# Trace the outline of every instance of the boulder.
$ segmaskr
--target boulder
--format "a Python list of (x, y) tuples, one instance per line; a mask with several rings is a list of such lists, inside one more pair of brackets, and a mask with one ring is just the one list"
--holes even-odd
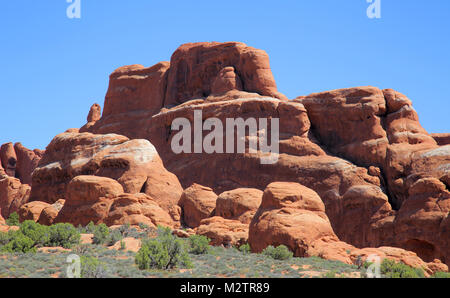
[(17, 213), (18, 213), (20, 222), (22, 222), (26, 220), (32, 220), (36, 222), (38, 221), (43, 210), (51, 206), (50, 204), (43, 202), (37, 201), (33, 201), (35, 202), (30, 202), (25, 204), (20, 207)]
[(249, 227), (248, 224), (243, 224), (241, 221), (225, 219), (221, 217), (216, 216), (211, 218), (203, 219), (200, 223), (199, 227), (196, 228), (196, 234), (205, 236), (212, 240), (209, 244), (217, 246), (224, 245), (225, 247), (234, 246), (239, 246), (247, 243), (248, 239), (248, 231)]
[(17, 212), (22, 205), (28, 202), (30, 194), (30, 185), (22, 184), (19, 179), (14, 178), (7, 176), (0, 179), (0, 206), (1, 214), (4, 218), (8, 218), (11, 213)]
[(123, 187), (116, 181), (109, 178), (93, 176), (85, 176), (81, 175), (74, 178), (68, 183), (65, 203), (55, 219), (54, 220), (55, 223), (70, 223), (76, 226), (80, 225), (85, 226), (91, 221), (95, 224), (102, 223), (107, 216), (115, 197), (123, 193)]
[(216, 205), (217, 196), (211, 188), (202, 186), (197, 184), (193, 184), (193, 185), (186, 189), (183, 193), (180, 199), (179, 204), (182, 209), (182, 216), (184, 223), (188, 226), (192, 228), (198, 227), (203, 219), (213, 216)]
[(182, 189), (176, 176), (166, 170), (153, 145), (146, 140), (130, 140), (123, 136), (113, 134), (103, 135), (94, 135), (90, 133), (69, 133), (57, 135), (49, 145), (42, 159), (33, 174), (33, 179), (31, 199), (53, 203), (62, 198), (66, 198), (67, 185), (75, 177), (82, 175), (92, 175), (112, 178), (121, 184), (125, 193), (146, 193), (156, 200), (167, 211), (173, 206), (177, 205)]
[(269, 185), (264, 192), (261, 205), (253, 219), (250, 225), (248, 241), (251, 247), (253, 252), (260, 252), (270, 245), (277, 246), (282, 244), (287, 246), (298, 257), (307, 257), (315, 254), (310, 249), (318, 250), (315, 245), (322, 239), (326, 239), (326, 242), (340, 242), (334, 233), (329, 220), (325, 213), (325, 206), (317, 193), (310, 189), (297, 183), (281, 182), (274, 182)]
[(169, 214), (158, 205), (157, 202), (147, 195), (143, 194), (123, 194), (114, 198), (114, 200), (110, 208), (107, 216), (103, 221), (106, 225), (110, 226), (127, 224), (136, 225), (142, 223), (155, 228), (159, 225), (169, 227), (179, 226), (179, 222), (175, 223)]
[(263, 193), (261, 190), (249, 188), (240, 188), (234, 190), (228, 191), (223, 193), (218, 196), (216, 204), (216, 209), (215, 213), (216, 215), (226, 219), (235, 219), (240, 221), (245, 224), (249, 224), (261, 203)]
[(38, 219), (38, 223), (42, 225), (46, 225), (49, 226), (53, 224), (55, 220), (65, 203), (65, 200), (61, 199), (62, 200), (59, 200), (53, 204), (46, 207), (42, 210)]

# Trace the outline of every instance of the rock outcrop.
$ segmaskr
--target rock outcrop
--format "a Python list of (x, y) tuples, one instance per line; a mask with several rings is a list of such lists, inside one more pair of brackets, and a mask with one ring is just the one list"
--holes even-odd
[(88, 133), (69, 133), (57, 135), (48, 146), (42, 159), (33, 174), (33, 180), (31, 196), (31, 201), (41, 201), (53, 203), (60, 199), (66, 198), (66, 189), (69, 182), (78, 175), (92, 175), (112, 178), (122, 185), (124, 193), (146, 193), (157, 201), (167, 211), (177, 204), (181, 195), (182, 189), (176, 176), (166, 170), (153, 145), (146, 140), (130, 140), (123, 136), (111, 134), (105, 135), (95, 135)]
[(183, 193), (180, 199), (179, 204), (182, 210), (182, 217), (185, 224), (189, 227), (194, 228), (199, 226), (201, 221), (212, 216), (214, 211), (216, 207), (217, 196), (211, 188), (202, 186), (197, 184), (193, 184), (193, 185), (186, 189)]
[(248, 188), (241, 188), (225, 192), (219, 195), (216, 202), (216, 208), (215, 213), (216, 215), (226, 219), (232, 219), (237, 220), (245, 224), (250, 224), (253, 217), (259, 207), (261, 203), (263, 193), (261, 190)]
[(54, 220), (54, 222), (67, 222), (72, 224), (85, 226), (91, 221), (96, 224), (104, 223), (110, 226), (127, 224), (136, 225), (142, 223), (152, 227), (159, 225), (174, 227), (178, 226), (167, 212), (160, 207), (157, 202), (147, 195), (142, 193), (130, 194), (125, 193), (121, 184), (114, 180), (109, 178), (94, 176), (76, 176), (68, 185), (66, 199), (64, 205)]
[[(427, 273), (446, 269), (450, 262), (450, 142), (448, 134), (429, 134), (421, 125), (410, 99), (395, 90), (367, 86), (335, 90), (301, 96), (291, 101), (278, 92), (266, 52), (236, 42), (220, 43), (183, 44), (172, 56), (170, 62), (161, 62), (151, 67), (132, 65), (118, 68), (111, 75), (102, 115), (99, 104), (92, 105), (85, 125), (79, 129), (71, 129), (55, 137), (44, 152), (28, 150), (20, 144), (5, 143), (0, 149), (0, 213), (6, 219), (12, 211), (20, 211), (21, 219), (33, 219), (48, 225), (58, 221), (84, 225), (91, 221), (112, 225), (145, 223), (150, 226), (163, 225), (178, 228), (182, 225), (194, 228), (196, 233), (208, 236), (215, 245), (239, 245), (249, 241), (254, 251), (260, 251), (269, 245), (285, 244), (298, 256), (316, 256), (351, 263), (358, 257), (374, 253), (409, 264), (426, 268)], [(229, 118), (242, 120), (244, 130), (256, 121), (257, 134), (242, 136), (232, 130), (233, 150), (228, 150), (225, 128)], [(214, 139), (213, 150), (203, 148), (213, 126), (224, 135), (223, 143)], [(186, 128), (189, 137), (180, 141), (180, 131), (171, 125), (179, 118), (187, 119), (191, 126)], [(277, 144), (271, 160), (261, 144), (267, 146)], [(246, 151), (234, 152), (242, 140)], [(173, 148), (177, 141), (184, 149), (177, 153)], [(197, 124), (202, 128), (202, 135), (194, 133)], [(250, 150), (250, 144), (258, 144), (256, 150)], [(276, 131), (280, 140), (271, 139)], [(185, 236), (190, 234), (178, 230), (178, 234)]]
[(14, 178), (7, 176), (2, 178), (0, 178), (0, 208), (1, 214), (4, 218), (8, 218), (11, 213), (17, 212), (22, 205), (28, 202), (30, 194), (30, 186), (26, 184), (22, 184), (19, 179)]

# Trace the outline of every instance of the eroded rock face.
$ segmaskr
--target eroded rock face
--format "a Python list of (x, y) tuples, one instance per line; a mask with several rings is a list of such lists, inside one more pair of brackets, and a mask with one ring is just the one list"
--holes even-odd
[(431, 134), (431, 135), (437, 143), (437, 144), (441, 146), (450, 145), (450, 133), (433, 133), (435, 134)]
[(15, 152), (14, 147), (12, 143), (5, 143), (7, 144), (3, 144), (0, 148), (0, 156), (3, 167), (7, 175), (11, 177), (15, 177), (16, 173), (17, 160), (17, 156)]
[(4, 218), (8, 218), (11, 213), (17, 212), (20, 207), (24, 204), (28, 202), (30, 194), (30, 185), (22, 184), (19, 179), (14, 178), (7, 176), (0, 179), (0, 206), (1, 214)]
[(147, 195), (143, 194), (122, 194), (115, 198), (109, 210), (108, 216), (103, 220), (105, 224), (109, 226), (126, 224), (135, 225), (142, 223), (155, 228), (159, 225), (170, 227), (179, 226), (179, 222), (176, 224), (169, 214), (159, 206), (157, 202)]
[(18, 213), (20, 222), (22, 222), (26, 220), (32, 220), (37, 222), (43, 210), (51, 206), (50, 204), (43, 202), (37, 201), (33, 201), (35, 202), (30, 202), (25, 204), (20, 207), (17, 213)]
[(103, 116), (106, 117), (112, 115), (130, 112), (134, 111), (138, 113), (146, 112), (157, 113), (163, 107), (167, 77), (166, 76), (170, 65), (168, 62), (161, 62), (151, 67), (147, 68), (141, 65), (133, 65), (121, 67), (116, 70), (111, 74), (109, 87), (106, 95)]
[(314, 191), (296, 183), (277, 182), (269, 185), (264, 192), (262, 203), (250, 226), (248, 241), (254, 251), (259, 252), (270, 245), (286, 245), (293, 251), (296, 256), (304, 257), (311, 256), (319, 256), (325, 259), (336, 260), (351, 264), (360, 256), (364, 260), (370, 255), (374, 254), (380, 257), (380, 261), (386, 258), (402, 262), (410, 266), (418, 268), (424, 268), (428, 275), (438, 271), (447, 271), (448, 267), (438, 260), (432, 259), (428, 263), (412, 252), (403, 249), (390, 247), (370, 248), (364, 248), (360, 249), (339, 240), (333, 231), (326, 215), (324, 206), (320, 198)]
[(312, 190), (297, 183), (276, 182), (269, 185), (264, 192), (261, 205), (253, 219), (250, 225), (248, 242), (254, 252), (260, 252), (268, 246), (271, 245), (277, 246), (282, 244), (287, 246), (294, 252), (295, 256), (304, 257), (315, 255), (309, 251), (322, 239), (328, 239), (324, 242), (340, 242), (334, 233), (329, 220), (325, 213), (325, 206), (317, 193)]
[(221, 217), (215, 216), (210, 218), (204, 219), (200, 222), (200, 226), (196, 229), (196, 233), (207, 237), (211, 240), (210, 244), (218, 246), (222, 245), (226, 247), (235, 246), (240, 246), (248, 242), (248, 224), (244, 224), (240, 221), (225, 219)]
[(201, 221), (212, 216), (216, 206), (217, 195), (213, 191), (211, 188), (202, 186), (197, 184), (193, 184), (193, 185), (186, 189), (183, 193), (180, 199), (179, 204), (182, 209), (182, 216), (184, 223), (188, 226), (192, 228), (198, 227)]
[(216, 215), (226, 219), (234, 219), (239, 221), (245, 224), (249, 224), (261, 203), (263, 193), (260, 189), (242, 188), (237, 189), (225, 192), (219, 195), (216, 202), (216, 209), (215, 213)]
[[(173, 221), (169, 213), (162, 209), (155, 200), (145, 194), (140, 193), (132, 194), (123, 193), (123, 187), (116, 181), (109, 178), (94, 176), (76, 176), (69, 184), (67, 190), (67, 198), (62, 208), (54, 220), (54, 222), (65, 222), (70, 223), (76, 226), (79, 225), (85, 226), (91, 221), (97, 224), (104, 223), (109, 226), (128, 224), (135, 225), (142, 223), (146, 224), (151, 227), (155, 227), (161, 225), (171, 227), (176, 227), (180, 224)], [(41, 214), (41, 220), (48, 216)], [(47, 211), (49, 214), (52, 210)]]
[(192, 99), (205, 98), (211, 94), (211, 86), (216, 87), (215, 91), (224, 91), (223, 86), (228, 90), (231, 85), (225, 86), (227, 81), (235, 85), (236, 89), (239, 90), (240, 86), (236, 79), (232, 79), (230, 74), (226, 80), (222, 80), (221, 86), (214, 84), (218, 75), (226, 78), (226, 74), (218, 74), (226, 67), (234, 67), (235, 73), (239, 75), (243, 91), (261, 94), (260, 95), (286, 99), (286, 97), (277, 91), (276, 84), (270, 69), (269, 58), (264, 51), (249, 47), (242, 43), (231, 42), (229, 43), (220, 43), (212, 42), (210, 43), (193, 43), (185, 44), (179, 47), (172, 56), (168, 77), (168, 81), (165, 102), (165, 106), (174, 106), (185, 102)]
[(66, 198), (66, 192), (67, 184), (75, 177), (81, 175), (92, 175), (112, 178), (121, 184), (125, 193), (146, 193), (159, 202), (162, 207), (169, 210), (169, 206), (177, 205), (182, 189), (177, 178), (165, 169), (159, 156), (152, 144), (146, 140), (130, 140), (123, 136), (111, 134), (107, 135), (95, 135), (88, 133), (64, 133), (55, 137), (49, 145), (44, 156), (33, 174), (32, 200), (54, 203), (59, 199)]

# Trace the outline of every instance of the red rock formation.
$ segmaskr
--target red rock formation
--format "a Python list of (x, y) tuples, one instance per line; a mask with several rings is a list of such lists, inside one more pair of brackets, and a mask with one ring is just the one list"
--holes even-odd
[(223, 245), (227, 247), (232, 245), (238, 247), (243, 244), (247, 243), (248, 237), (248, 224), (244, 224), (239, 221), (226, 219), (216, 216), (210, 218), (204, 219), (200, 222), (200, 226), (196, 229), (196, 233), (207, 237), (211, 240), (210, 244), (217, 246)]
[(55, 137), (48, 146), (44, 156), (33, 174), (33, 184), (31, 196), (31, 200), (36, 200), (53, 203), (62, 198), (66, 198), (66, 188), (69, 181), (80, 175), (93, 175), (112, 178), (118, 181), (123, 186), (125, 193), (146, 193), (156, 200), (168, 212), (173, 206), (177, 205), (182, 189), (176, 177), (165, 169), (153, 145), (146, 140), (131, 140), (121, 135), (95, 135), (88, 133), (64, 133)]
[(386, 258), (402, 262), (413, 267), (424, 268), (428, 275), (438, 271), (448, 271), (448, 267), (437, 260), (433, 260), (428, 263), (425, 262), (414, 253), (397, 248), (387, 247), (358, 249), (353, 246), (339, 240), (334, 233), (325, 212), (324, 206), (320, 198), (314, 191), (296, 183), (283, 183), (277, 182), (269, 185), (264, 192), (262, 203), (250, 226), (248, 241), (253, 251), (259, 252), (270, 245), (286, 245), (293, 251), (296, 256), (304, 257), (311, 256), (319, 256), (325, 259), (336, 260), (351, 264), (361, 255), (364, 259), (371, 254), (379, 255), (381, 261)]
[(27, 203), (30, 195), (30, 185), (22, 184), (19, 179), (9, 177), (0, 178), (0, 206), (1, 214), (4, 218), (8, 218), (11, 213), (17, 212), (20, 207), (24, 204)]
[[(153, 227), (160, 225), (172, 227), (180, 225), (173, 221), (170, 215), (159, 206), (157, 202), (150, 197), (142, 193), (134, 194), (124, 194), (122, 186), (116, 181), (109, 178), (93, 176), (76, 176), (69, 184), (67, 189), (66, 200), (58, 215), (54, 218), (53, 222), (67, 222), (76, 225), (86, 225), (91, 221), (97, 224), (104, 223), (109, 226), (127, 224), (135, 225), (143, 223)], [(41, 214), (39, 220), (46, 221), (46, 217), (52, 219), (53, 215), (49, 215)]]
[(431, 135), (440, 147), (441, 146), (450, 145), (450, 133), (433, 133)]
[(24, 147), (21, 143), (15, 143), (14, 147), (17, 157), (17, 161), (16, 174), (20, 179), (23, 184), (31, 185), (32, 181), (32, 174), (39, 162), (42, 156), (42, 152), (38, 151), (33, 151)]
[(104, 109), (103, 117), (107, 117), (112, 115), (131, 112), (134, 111), (138, 113), (149, 112), (154, 114), (158, 112), (163, 106), (166, 83), (166, 74), (170, 64), (167, 62), (161, 62), (151, 67), (146, 68), (141, 65), (132, 65), (119, 68), (111, 74), (109, 87), (106, 95)]
[(155, 228), (159, 225), (170, 227), (179, 226), (179, 223), (175, 223), (169, 214), (160, 207), (157, 202), (150, 197), (144, 194), (123, 194), (114, 198), (114, 201), (109, 209), (108, 216), (102, 221), (109, 226), (126, 224), (135, 225), (142, 223)]
[(1, 146), (0, 151), (0, 156), (3, 167), (7, 175), (11, 177), (16, 177), (17, 156), (12, 143), (6, 143)]
[(94, 126), (97, 121), (100, 120), (101, 116), (101, 106), (98, 104), (96, 103), (91, 106), (89, 113), (87, 117), (87, 124), (80, 128), (78, 132), (88, 132), (91, 127)]
[[(236, 42), (222, 43), (210, 42), (212, 43), (191, 43), (185, 44), (179, 47), (172, 56), (169, 70), (167, 88), (165, 100), (165, 106), (174, 106), (192, 99), (205, 98), (211, 94), (211, 88), (219, 86), (215, 82), (220, 72), (226, 67), (234, 67), (235, 71), (239, 76), (243, 90), (248, 92), (257, 93), (261, 95), (274, 97), (282, 99), (286, 99), (286, 97), (277, 91), (276, 84), (270, 69), (269, 59), (267, 54), (263, 51)], [(235, 81), (235, 87), (240, 88), (239, 83)], [(220, 88), (215, 91), (221, 91), (226, 90)]]
[(216, 209), (215, 213), (216, 215), (226, 219), (232, 219), (237, 220), (245, 224), (249, 224), (261, 203), (263, 193), (261, 190), (248, 188), (242, 188), (229, 191), (225, 192), (219, 195), (216, 202)]
[(55, 220), (65, 203), (65, 200), (61, 199), (56, 202), (55, 203), (44, 208), (40, 214), (38, 219), (37, 222), (43, 225), (49, 225), (47, 226), (54, 224)]
[(26, 220), (32, 220), (37, 222), (43, 210), (51, 206), (50, 204), (43, 202), (37, 201), (33, 201), (35, 202), (30, 202), (22, 205), (19, 209), (17, 213), (18, 213), (20, 222), (22, 222)]
[(202, 186), (197, 184), (193, 184), (193, 185), (186, 189), (183, 193), (180, 199), (179, 204), (182, 209), (182, 216), (184, 223), (188, 226), (192, 228), (199, 226), (201, 221), (206, 218), (211, 217), (216, 206), (217, 195), (213, 191), (211, 188)]

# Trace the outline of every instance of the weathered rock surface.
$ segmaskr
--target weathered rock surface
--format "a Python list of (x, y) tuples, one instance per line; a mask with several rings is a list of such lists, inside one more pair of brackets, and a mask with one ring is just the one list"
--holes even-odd
[(144, 194), (123, 194), (114, 198), (114, 201), (109, 209), (108, 216), (102, 221), (108, 226), (128, 224), (133, 225), (137, 225), (140, 223), (146, 224), (150, 227), (156, 227), (159, 225), (170, 227), (179, 226), (179, 222), (177, 225), (168, 213), (161, 208), (152, 198)]
[(249, 224), (261, 203), (263, 193), (260, 189), (242, 188), (237, 189), (225, 192), (219, 195), (216, 202), (216, 208), (215, 215), (219, 216), (226, 219), (234, 219), (239, 221), (245, 224)]
[(379, 256), (381, 261), (385, 258), (396, 260), (413, 267), (424, 268), (428, 275), (438, 271), (448, 271), (448, 267), (437, 260), (431, 259), (428, 264), (414, 253), (399, 248), (387, 247), (358, 249), (353, 246), (339, 240), (333, 231), (326, 215), (324, 206), (319, 196), (313, 191), (299, 184), (293, 183), (278, 182), (271, 184), (266, 188), (261, 205), (250, 226), (249, 235), (249, 242), (253, 251), (259, 252), (270, 245), (286, 245), (293, 251), (296, 256), (304, 257), (311, 256), (319, 256), (325, 259), (338, 260), (347, 263), (354, 263), (359, 255), (364, 259), (373, 254)]
[[(176, 50), (172, 56), (170, 65), (165, 102), (165, 106), (174, 106), (185, 102), (192, 99), (205, 98), (211, 94), (211, 88), (215, 86), (215, 91), (223, 91), (230, 88), (230, 87), (262, 95), (285, 99), (287, 98), (277, 91), (276, 84), (270, 69), (269, 57), (264, 51), (249, 47), (242, 43), (233, 42), (225, 43), (220, 43), (213, 42), (209, 43), (190, 43), (182, 45)], [(229, 85), (226, 89), (220, 88), (226, 85), (222, 79), (222, 86), (215, 85), (216, 78), (222, 76), (220, 73), (224, 67), (234, 67), (235, 74), (239, 74), (239, 79), (241, 83), (235, 79), (233, 85)]]
[(193, 184), (193, 185), (186, 189), (183, 193), (180, 199), (179, 204), (182, 209), (182, 216), (184, 223), (188, 226), (192, 228), (198, 227), (201, 221), (214, 215), (214, 211), (216, 207), (217, 196), (211, 188), (202, 186), (197, 184)]
[(54, 224), (55, 220), (65, 203), (65, 200), (61, 199), (49, 206), (44, 208), (40, 214), (38, 219), (37, 222), (43, 225), (47, 225), (48, 226)]
[(37, 222), (43, 210), (51, 206), (50, 204), (43, 202), (37, 201), (33, 201), (35, 202), (30, 202), (25, 204), (20, 207), (17, 213), (18, 213), (20, 222), (22, 222), (26, 220), (32, 220)]
[(88, 133), (64, 133), (55, 137), (49, 145), (41, 161), (33, 174), (33, 184), (31, 199), (53, 203), (59, 199), (66, 198), (66, 190), (68, 182), (78, 175), (93, 175), (111, 178), (118, 181), (126, 193), (146, 193), (156, 200), (167, 212), (170, 207), (177, 204), (182, 190), (177, 178), (165, 169), (153, 145), (146, 140), (130, 140), (123, 136), (111, 134), (105, 135), (95, 135)]
[(135, 225), (142, 223), (146, 224), (151, 227), (155, 227), (161, 225), (170, 227), (179, 226), (179, 224), (175, 223), (169, 214), (159, 206), (157, 202), (147, 195), (142, 193), (132, 194), (123, 193), (123, 187), (116, 181), (109, 178), (94, 176), (76, 176), (69, 184), (67, 190), (67, 198), (61, 210), (53, 222), (67, 222), (76, 225), (80, 224), (84, 226), (93, 221), (95, 224), (104, 223), (109, 226), (128, 224)]
[(22, 184), (19, 179), (14, 178), (7, 176), (0, 179), (0, 206), (1, 214), (4, 218), (8, 218), (11, 213), (17, 212), (20, 207), (24, 204), (28, 202), (30, 194), (30, 185)]
[(433, 133), (431, 135), (437, 143), (437, 144), (441, 146), (450, 145), (450, 133)]
[(236, 220), (232, 220), (221, 218), (223, 217), (214, 216), (214, 217), (203, 219), (200, 223), (199, 227), (196, 228), (196, 233), (207, 237), (211, 239), (211, 245), (217, 245), (215, 246), (223, 245), (227, 247), (232, 245), (237, 246), (247, 243), (248, 239), (248, 233), (249, 225)]
[(13, 145), (12, 143), (6, 143), (1, 146), (0, 151), (0, 176), (7, 174), (7, 176), (20, 179), (21, 183), (31, 185), (31, 175), (34, 170), (43, 154), (43, 151), (37, 149), (33, 150), (28, 149), (24, 147), (21, 143), (17, 143)]

